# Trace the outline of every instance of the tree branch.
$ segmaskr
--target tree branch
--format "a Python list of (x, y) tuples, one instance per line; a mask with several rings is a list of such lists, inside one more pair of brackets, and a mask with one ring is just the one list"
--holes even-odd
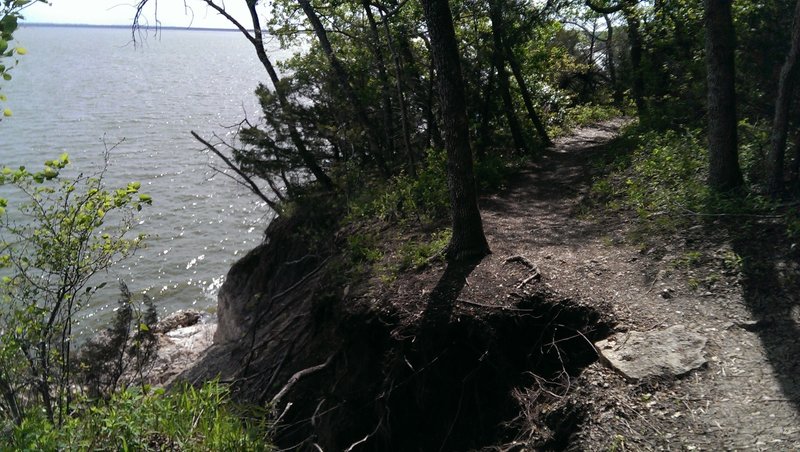
[(297, 382), (301, 379), (312, 374), (323, 370), (329, 366), (335, 355), (335, 354), (328, 357), (328, 358), (324, 363), (301, 370), (292, 375), (286, 385), (272, 398), (271, 403), (272, 406), (277, 405), (280, 401)]
[(253, 193), (260, 197), (264, 201), (265, 201), (270, 208), (277, 211), (277, 205), (262, 192), (252, 179), (248, 176), (226, 156), (213, 145), (201, 137), (196, 132), (190, 131), (191, 135), (208, 149), (220, 158), (226, 165), (240, 176), (247, 184)]

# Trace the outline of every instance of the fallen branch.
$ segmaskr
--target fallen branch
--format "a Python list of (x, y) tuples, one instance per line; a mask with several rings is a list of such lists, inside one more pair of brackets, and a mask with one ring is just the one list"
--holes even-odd
[(535, 264), (525, 257), (521, 255), (515, 255), (508, 258), (504, 261), (504, 265), (511, 263), (520, 263), (528, 268), (532, 270), (536, 270)]
[(305, 377), (325, 369), (329, 366), (335, 355), (331, 355), (324, 363), (301, 370), (292, 375), (286, 384), (272, 399), (270, 403), (273, 406), (277, 405), (280, 401), (292, 388), (300, 380)]
[(459, 298), (455, 301), (473, 306), (494, 309), (498, 309), (511, 311), (518, 312), (533, 312), (535, 309), (525, 309), (519, 308), (503, 305), (493, 305), (481, 303), (466, 299)]
[(537, 280), (541, 278), (541, 274), (537, 271), (539, 270), (534, 270), (534, 273), (519, 283), (517, 286), (518, 289), (522, 289), (523, 287), (529, 283), (534, 280)]

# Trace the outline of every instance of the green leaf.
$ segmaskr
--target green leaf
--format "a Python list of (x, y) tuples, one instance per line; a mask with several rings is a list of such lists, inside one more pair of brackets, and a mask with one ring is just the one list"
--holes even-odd
[(17, 16), (13, 14), (10, 14), (2, 18), (4, 19), (0, 20), (0, 30), (5, 33), (10, 34), (16, 30), (18, 26), (18, 21)]
[(139, 331), (142, 332), (146, 332), (150, 331), (150, 328), (144, 323), (140, 323), (139, 326)]
[(8, 48), (8, 43), (6, 40), (2, 39), (0, 39), (0, 53), (1, 53), (5, 52)]
[(43, 172), (44, 177), (48, 180), (50, 180), (58, 176), (59, 172), (55, 169), (49, 166), (47, 166)]

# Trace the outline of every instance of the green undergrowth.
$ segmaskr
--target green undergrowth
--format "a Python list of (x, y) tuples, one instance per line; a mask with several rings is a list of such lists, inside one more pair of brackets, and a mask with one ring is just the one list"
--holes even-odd
[(185, 385), (166, 392), (160, 389), (152, 390), (132, 387), (115, 395), (107, 402), (79, 402), (73, 414), (58, 429), (41, 413), (31, 412), (19, 426), (7, 426), (0, 434), (0, 451), (164, 451), (169, 450), (192, 451), (216, 451), (225, 450), (248, 451), (272, 451), (270, 444), (270, 427), (267, 410), (234, 406), (229, 398), (227, 387), (215, 381), (209, 381), (199, 388)]
[[(350, 183), (352, 193), (348, 201), (348, 214), (346, 222), (375, 219), (398, 222), (402, 225), (415, 224), (432, 224), (446, 218), (449, 214), (449, 193), (447, 184), (446, 155), (445, 150), (429, 150), (422, 166), (417, 173), (416, 178), (404, 173), (385, 181), (379, 181), (366, 184), (361, 180)], [(506, 183), (509, 177), (523, 161), (502, 155), (489, 155), (475, 163), (476, 182), (481, 193), (488, 193), (501, 189)]]
[(553, 123), (548, 126), (548, 132), (553, 137), (563, 136), (568, 134), (572, 129), (594, 124), (614, 118), (623, 116), (623, 111), (611, 105), (601, 105), (588, 103), (576, 105), (565, 109), (559, 121)]
[[(446, 153), (442, 150), (429, 150), (424, 163), (415, 178), (403, 173), (386, 181), (369, 184), (349, 184), (354, 187), (347, 203), (347, 215), (343, 222), (344, 229), (348, 231), (345, 250), (351, 271), (362, 274), (366, 272), (377, 275), (385, 282), (392, 282), (400, 272), (420, 270), (438, 259), (443, 259), (443, 252), (451, 237), (451, 230), (447, 227), (450, 205), (446, 167)], [(502, 155), (490, 154), (475, 163), (476, 183), (481, 193), (496, 192), (505, 186), (510, 176), (524, 163), (524, 158), (512, 158)]]
[(708, 189), (706, 182), (708, 155), (703, 131), (696, 129), (653, 131), (640, 130), (636, 125), (628, 127), (602, 160), (595, 164), (603, 169), (595, 179), (591, 191), (591, 201), (613, 211), (632, 211), (639, 220), (639, 225), (649, 231), (670, 233), (703, 221), (718, 219), (739, 219), (743, 221), (765, 215), (784, 215), (788, 235), (797, 237), (800, 232), (800, 223), (790, 210), (762, 195), (763, 163), (768, 145), (768, 130), (765, 124), (742, 122), (740, 126), (740, 162), (745, 180), (745, 188), (734, 193), (716, 193)]

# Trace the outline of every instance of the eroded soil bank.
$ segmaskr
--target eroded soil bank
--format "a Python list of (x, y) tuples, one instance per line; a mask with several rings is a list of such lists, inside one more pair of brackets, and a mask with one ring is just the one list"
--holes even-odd
[[(750, 242), (729, 224), (718, 221), (661, 241), (632, 240), (633, 225), (625, 215), (586, 214), (585, 203), (593, 177), (603, 171), (603, 155), (624, 121), (613, 121), (576, 131), (515, 177), (505, 191), (480, 201), (492, 255), (457, 267), (434, 263), (421, 272), (405, 272), (390, 280), (376, 273), (355, 284), (348, 276), (339, 253), (348, 232), (316, 227), (312, 238), (304, 224), (321, 225), (334, 213), (323, 209), (303, 211), (269, 226), (268, 241), (233, 267), (220, 294), (219, 327), (213, 347), (184, 377), (192, 381), (217, 376), (234, 383), (241, 400), (272, 405), (280, 419), (277, 441), (282, 448), (305, 450), (558, 450), (791, 449), (800, 441), (796, 376), (798, 267), (796, 254), (779, 244), (752, 246), (761, 230), (754, 228)], [(679, 378), (628, 381), (598, 361), (592, 343), (615, 332), (656, 330), (677, 325), (706, 336), (708, 365)], [(390, 260), (392, 248), (410, 237), (395, 227), (379, 230)], [(682, 265), (688, 252), (708, 257), (691, 270)], [(730, 268), (731, 256), (740, 256), (747, 263)]]

